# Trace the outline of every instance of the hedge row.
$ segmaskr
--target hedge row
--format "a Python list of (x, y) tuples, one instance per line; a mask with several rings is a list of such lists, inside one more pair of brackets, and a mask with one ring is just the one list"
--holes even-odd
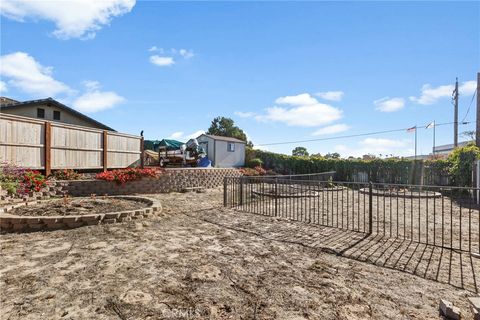
[(256, 158), (261, 159), (265, 169), (275, 171), (282, 174), (304, 174), (331, 171), (336, 171), (335, 181), (369, 181), (382, 183), (418, 184), (472, 186), (472, 171), (475, 159), (479, 158), (479, 149), (473, 145), (462, 148), (458, 148), (449, 158), (440, 160), (417, 160), (395, 159), (356, 160), (338, 159), (330, 159), (319, 157), (298, 157), (251, 149), (247, 149), (247, 161)]

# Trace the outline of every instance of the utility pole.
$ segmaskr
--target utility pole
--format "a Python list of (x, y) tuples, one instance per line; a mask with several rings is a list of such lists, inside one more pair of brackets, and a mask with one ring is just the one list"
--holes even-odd
[(455, 149), (458, 145), (458, 95), (459, 97), (458, 88), (458, 78), (456, 78), (455, 89), (453, 93), (454, 105), (454, 147)]
[(477, 74), (477, 80), (476, 99), (476, 146), (479, 147), (480, 147), (480, 93), (480, 72), (478, 73)]

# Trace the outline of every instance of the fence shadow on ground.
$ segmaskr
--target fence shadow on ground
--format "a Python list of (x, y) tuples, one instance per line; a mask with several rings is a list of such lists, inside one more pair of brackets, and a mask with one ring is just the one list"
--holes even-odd
[(457, 288), (476, 293), (480, 293), (480, 287), (477, 279), (480, 272), (480, 259), (474, 257), (468, 252), (459, 251), (402, 239), (389, 238), (381, 235), (367, 235), (362, 233), (300, 222), (281, 219), (231, 210), (212, 210), (201, 214), (201, 220), (237, 231), (256, 235), (265, 239), (300, 245), (363, 262), (418, 276), (422, 278), (451, 285)]

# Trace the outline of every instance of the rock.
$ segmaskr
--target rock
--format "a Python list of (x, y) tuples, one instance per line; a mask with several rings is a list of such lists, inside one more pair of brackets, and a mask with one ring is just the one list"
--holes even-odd
[(468, 299), (471, 305), (472, 311), (474, 315), (474, 320), (480, 320), (480, 296), (478, 297), (469, 297)]
[(473, 319), (476, 320), (480, 320), (480, 310), (479, 312), (476, 308), (475, 310), (472, 306), (473, 315), (474, 315)]
[(441, 315), (442, 315), (447, 319), (456, 320), (460, 320), (461, 318), (461, 312), (459, 308), (454, 306), (451, 302), (443, 299), (441, 299), (440, 302), (439, 308)]

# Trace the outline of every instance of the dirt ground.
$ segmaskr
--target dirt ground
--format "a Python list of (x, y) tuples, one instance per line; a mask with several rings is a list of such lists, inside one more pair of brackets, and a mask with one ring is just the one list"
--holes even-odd
[[(480, 206), (469, 199), (463, 202), (458, 202), (447, 196), (433, 197), (434, 192), (399, 192), (400, 197), (388, 196), (390, 192), (383, 190), (387, 196), (376, 195), (372, 197), (372, 222), (373, 232), (389, 238), (393, 238), (409, 240), (469, 251), (480, 252)], [(274, 185), (265, 184), (244, 184), (243, 205), (239, 206), (239, 210), (253, 213), (257, 213), (294, 220), (307, 222), (355, 231), (366, 231), (368, 227), (369, 198), (366, 194), (350, 188), (331, 190), (320, 189), (313, 185), (278, 184), (277, 191), (279, 195), (290, 195), (293, 190), (304, 196), (300, 197), (280, 197), (276, 199), (268, 194), (274, 194)], [(227, 200), (238, 204), (240, 196), (239, 189), (230, 189)], [(409, 198), (420, 194), (424, 195), (429, 194), (429, 198)]]
[[(479, 259), (464, 256), (465, 264), (450, 265), (451, 278), (460, 275), (460, 283), (447, 281), (442, 277), (430, 277), (432, 266), (424, 259), (434, 254), (435, 248), (414, 244), (363, 238), (362, 234), (228, 210), (221, 207), (222, 191), (218, 189), (200, 193), (150, 195), (161, 200), (164, 210), (161, 217), (109, 225), (92, 226), (63, 231), (0, 235), (0, 319), (291, 319), (438, 319), (438, 299), (447, 299), (460, 307), (466, 319), (472, 318), (466, 298), (479, 293), (476, 281), (480, 268)], [(474, 284), (464, 281), (464, 274)], [(442, 264), (437, 268), (442, 271), (446, 265)]]
[(147, 204), (143, 202), (118, 198), (99, 197), (95, 198), (69, 198), (49, 200), (36, 204), (16, 208), (8, 212), (9, 214), (23, 216), (57, 216), (78, 215), (104, 213), (132, 210), (143, 208), (147, 206)]

